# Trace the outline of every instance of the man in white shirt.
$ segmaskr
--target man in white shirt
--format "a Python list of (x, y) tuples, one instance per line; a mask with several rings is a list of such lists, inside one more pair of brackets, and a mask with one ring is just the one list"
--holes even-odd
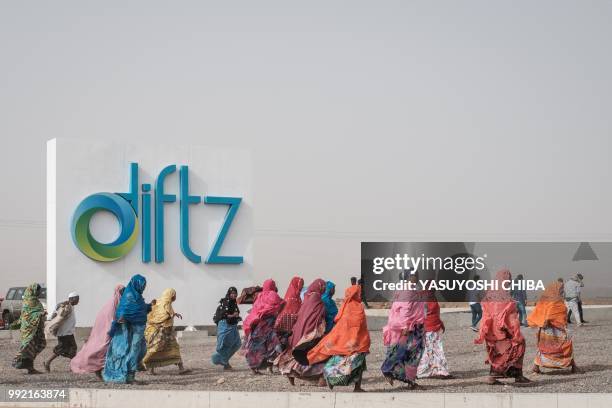
[(68, 300), (57, 305), (55, 311), (51, 317), (51, 320), (59, 320), (56, 335), (58, 340), (58, 344), (53, 351), (53, 355), (44, 364), (45, 370), (50, 373), (50, 366), (53, 360), (60, 356), (66, 357), (71, 359), (76, 355), (77, 349), (76, 341), (74, 336), (76, 324), (76, 316), (74, 307), (79, 303), (79, 295), (75, 292), (71, 292), (68, 296)]
[(582, 326), (583, 323), (579, 311), (578, 302), (580, 302), (580, 296), (581, 288), (584, 287), (583, 278), (582, 274), (576, 274), (574, 277), (567, 280), (564, 285), (565, 302), (568, 310), (572, 312), (576, 319), (578, 326)]

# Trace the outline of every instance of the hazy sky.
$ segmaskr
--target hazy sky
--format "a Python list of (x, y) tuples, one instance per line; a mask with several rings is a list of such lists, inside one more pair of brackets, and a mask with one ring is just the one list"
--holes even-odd
[(0, 253), (9, 272), (44, 268), (45, 178), (45, 140), (56, 137), (127, 140), (137, 143), (171, 142), (246, 148), (254, 153), (256, 235), (279, 251), (291, 251), (291, 236), (303, 257), (309, 257), (309, 248), (344, 240), (507, 236), (512, 239), (612, 239), (612, 1), (419, 2), (409, 1), (324, 1), (261, 1), (1, 2), (0, 9), (0, 132), (4, 145), (0, 152), (0, 170), (4, 176), (0, 220)]

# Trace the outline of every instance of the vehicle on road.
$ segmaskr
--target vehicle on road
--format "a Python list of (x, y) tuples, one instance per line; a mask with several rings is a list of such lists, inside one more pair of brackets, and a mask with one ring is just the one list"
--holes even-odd
[[(4, 328), (5, 328), (5, 324), (3, 318), (2, 320), (2, 316), (0, 313), (0, 330)], [(2, 297), (0, 297), (0, 310), (2, 310), (2, 301), (5, 299)]]

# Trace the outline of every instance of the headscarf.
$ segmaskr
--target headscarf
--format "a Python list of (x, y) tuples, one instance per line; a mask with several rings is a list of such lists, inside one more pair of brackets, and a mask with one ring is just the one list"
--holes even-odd
[(513, 301), (509, 290), (504, 289), (502, 283), (505, 281), (512, 281), (511, 272), (507, 269), (502, 269), (497, 272), (495, 279), (497, 281), (497, 285), (496, 289), (491, 289), (487, 290), (485, 296), (481, 300), (481, 302), (498, 302), (503, 303)]
[(150, 305), (145, 302), (142, 294), (146, 286), (146, 280), (142, 275), (136, 274), (131, 278), (129, 283), (125, 288), (116, 310), (115, 316), (115, 320), (112, 325), (109, 334), (112, 337), (116, 329), (117, 322), (122, 318), (126, 322), (133, 324), (145, 324), (147, 320), (147, 314), (150, 309)]
[(361, 289), (359, 285), (354, 285), (347, 288), (345, 292), (345, 298), (335, 319), (336, 324), (333, 328), (314, 348), (309, 351), (307, 356), (309, 364), (312, 365), (325, 360), (333, 355), (348, 356), (359, 353), (368, 353), (370, 346), (370, 338), (367, 326), (367, 321), (363, 306), (361, 303)]
[(277, 288), (273, 279), (267, 279), (262, 286), (263, 290), (258, 295), (253, 305), (253, 307), (244, 321), (243, 326), (246, 335), (265, 317), (275, 316), (276, 317), (284, 303), (283, 299), (280, 298), (277, 292)]
[(565, 328), (567, 325), (567, 309), (562, 294), (563, 283), (555, 281), (548, 284), (533, 310), (527, 318), (528, 325), (542, 328), (546, 326), (547, 323), (557, 328)]
[(172, 304), (173, 299), (176, 295), (176, 290), (172, 288), (168, 288), (163, 291), (161, 296), (152, 307), (151, 311), (147, 317), (147, 324), (157, 325), (162, 324), (165, 326), (172, 326), (174, 316), (174, 312)]
[(511, 272), (507, 269), (502, 269), (496, 273), (497, 289), (491, 289), (487, 291), (481, 302), (483, 313), (479, 332), (479, 336), (475, 341), (476, 344), (480, 344), (486, 340), (493, 341), (508, 339), (517, 344), (524, 342), (524, 339), (520, 331), (520, 324), (518, 318), (518, 312), (515, 301), (512, 298), (508, 290), (504, 289), (502, 283), (511, 280)]
[(229, 287), (224, 298), (225, 299), (231, 300), (231, 296), (230, 298), (231, 293), (235, 293), (238, 294), (238, 291), (236, 287), (230, 286), (232, 287)]
[(289, 340), (289, 347), (294, 348), (305, 335), (311, 334), (322, 327), (324, 333), (325, 318), (325, 307), (322, 301), (321, 297), (325, 290), (325, 281), (321, 279), (317, 279), (311, 283), (306, 292), (303, 303), (298, 313), (297, 319), (293, 327), (293, 333)]
[(237, 299), (232, 299), (230, 295), (234, 293), (238, 294), (237, 288), (232, 286), (227, 291), (225, 297), (221, 298), (218, 306), (215, 313), (214, 320), (217, 325), (219, 321), (225, 319), (228, 324), (237, 324), (241, 318), (239, 316), (232, 318), (227, 318), (227, 315), (233, 314), (239, 310), (237, 302)]
[(114, 290), (113, 297), (109, 299), (98, 313), (89, 336), (83, 347), (74, 358), (70, 360), (70, 367), (72, 372), (80, 374), (91, 373), (101, 370), (104, 366), (106, 354), (110, 340), (108, 333), (115, 314), (116, 309), (121, 297), (121, 291), (125, 287), (119, 283)]
[(331, 281), (327, 281), (325, 291), (321, 298), (321, 299), (324, 304), (326, 313), (325, 318), (326, 322), (326, 326), (325, 333), (329, 332), (334, 326), (334, 319), (338, 313), (338, 309), (336, 304), (332, 296), (332, 292), (335, 288), (335, 284)]
[(277, 330), (281, 329), (286, 332), (291, 330), (297, 318), (297, 314), (302, 304), (302, 301), (300, 297), (300, 293), (304, 284), (304, 280), (300, 277), (296, 276), (291, 279), (283, 300), (285, 303), (275, 322), (275, 329)]
[(40, 321), (44, 315), (44, 308), (38, 297), (39, 292), (41, 288), (39, 284), (33, 283), (25, 289), (22, 301), (22, 310), (20, 316), (21, 343), (22, 347), (28, 344), (34, 337), (40, 325)]
[(424, 324), (425, 316), (425, 306), (427, 298), (425, 292), (415, 289), (413, 290), (399, 290), (394, 293), (394, 299), (389, 313), (387, 325), (383, 327), (383, 345), (388, 346), (397, 343), (401, 339), (403, 330), (413, 331), (418, 326)]
[(444, 325), (440, 318), (440, 307), (438, 302), (433, 291), (429, 291), (428, 295), (428, 299), (426, 303), (426, 309), (427, 307), (426, 315), (424, 323), (425, 331), (428, 332), (438, 332)]
[(230, 286), (232, 287), (229, 287), (226, 293), (225, 297), (221, 298), (219, 302), (219, 303), (235, 310), (227, 313), (231, 314), (235, 312), (234, 311), (238, 310), (237, 303), (237, 298), (232, 299), (230, 294), (234, 293), (238, 296), (238, 291), (236, 287)]

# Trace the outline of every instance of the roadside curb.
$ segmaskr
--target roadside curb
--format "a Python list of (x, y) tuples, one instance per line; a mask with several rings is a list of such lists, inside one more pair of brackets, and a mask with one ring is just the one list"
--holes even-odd
[(574, 408), (578, 406), (592, 408), (606, 408), (612, 405), (612, 394), (598, 393), (440, 393), (417, 393), (401, 392), (379, 393), (324, 392), (306, 393), (272, 392), (231, 392), (209, 391), (79, 389), (78, 389), (70, 389), (70, 402), (43, 403), (45, 402), (0, 403), (0, 407), (83, 408), (108, 408), (132, 406), (136, 404), (150, 408), (173, 406), (184, 408), (242, 408), (248, 404), (260, 406), (272, 406), (276, 408), (353, 408), (403, 408), (407, 406), (417, 406), (421, 408), (473, 408), (477, 407), (498, 408)]

